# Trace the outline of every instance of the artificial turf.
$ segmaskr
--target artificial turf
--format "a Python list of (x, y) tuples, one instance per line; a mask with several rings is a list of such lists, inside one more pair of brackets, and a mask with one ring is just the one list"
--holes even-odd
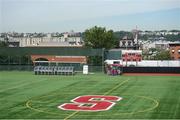
[[(113, 76), (109, 76), (102, 73), (98, 73), (87, 75), (77, 74), (73, 76), (38, 75), (34, 75), (33, 72), (5, 71), (0, 71), (0, 119), (9, 119), (13, 118), (20, 119), (84, 119), (118, 119), (122, 118), (131, 119), (164, 119), (162, 118), (171, 119), (180, 119), (180, 76)], [(117, 102), (111, 109), (106, 111), (92, 112), (84, 112), (66, 111), (62, 110), (56, 107), (64, 103), (71, 103), (70, 100), (82, 95), (96, 95), (119, 96), (123, 98), (123, 99)]]

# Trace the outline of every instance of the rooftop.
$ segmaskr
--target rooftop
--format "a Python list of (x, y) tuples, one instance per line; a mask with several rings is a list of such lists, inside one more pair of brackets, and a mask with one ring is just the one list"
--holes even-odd
[(180, 46), (180, 42), (175, 42), (177, 43), (169, 43), (169, 46), (178, 46), (176, 45)]

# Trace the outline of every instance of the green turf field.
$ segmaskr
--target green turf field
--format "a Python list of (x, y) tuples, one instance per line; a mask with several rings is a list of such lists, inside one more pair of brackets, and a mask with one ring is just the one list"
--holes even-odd
[[(180, 118), (180, 77), (174, 76), (109, 76), (102, 73), (97, 73), (90, 75), (84, 75), (78, 74), (74, 76), (58, 76), (38, 75), (34, 75), (33, 72), (19, 72), (15, 71), (11, 72), (0, 72), (0, 118), (15, 118), (19, 119), (20, 118), (27, 119), (25, 118), (33, 119), (37, 118), (42, 119), (46, 119), (50, 118), (55, 119), (112, 119), (126, 118), (141, 119), (143, 118), (148, 119), (160, 119), (164, 118), (168, 119), (172, 118), (176, 119)], [(123, 98), (123, 99), (119, 101), (110, 109), (106, 111), (93, 112), (73, 111), (65, 111), (56, 107), (64, 103), (71, 103), (70, 100), (82, 95), (104, 95), (119, 96)]]

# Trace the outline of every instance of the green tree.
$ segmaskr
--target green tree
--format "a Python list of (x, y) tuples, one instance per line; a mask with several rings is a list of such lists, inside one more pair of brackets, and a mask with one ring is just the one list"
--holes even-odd
[(167, 35), (164, 37), (168, 40), (166, 41), (180, 41), (180, 34), (176, 35)]
[(114, 37), (113, 32), (112, 30), (107, 31), (106, 28), (102, 27), (98, 27), (96, 26), (92, 28), (86, 30), (84, 34), (84, 39), (85, 45), (86, 47), (95, 48), (104, 48), (109, 49), (114, 47), (115, 41)]
[(171, 58), (169, 51), (170, 50), (165, 50), (167, 51), (161, 51), (156, 54), (155, 59), (158, 60), (170, 60)]
[(118, 31), (114, 32), (115, 43), (115, 47), (117, 47), (118, 49), (119, 45), (119, 41), (123, 39), (124, 36), (128, 36), (130, 38), (134, 37), (133, 36), (132, 32), (122, 31)]
[(7, 43), (8, 42), (0, 41), (0, 47), (7, 47), (8, 46)]

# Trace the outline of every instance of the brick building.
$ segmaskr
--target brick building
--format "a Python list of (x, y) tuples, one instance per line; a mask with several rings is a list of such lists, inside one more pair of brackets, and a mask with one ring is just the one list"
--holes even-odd
[(169, 45), (170, 51), (171, 59), (176, 60), (180, 60), (180, 43), (170, 43)]
[(40, 61), (47, 61), (57, 63), (75, 63), (86, 64), (87, 63), (87, 59), (86, 56), (62, 56), (48, 55), (31, 55), (31, 58), (33, 62)]

